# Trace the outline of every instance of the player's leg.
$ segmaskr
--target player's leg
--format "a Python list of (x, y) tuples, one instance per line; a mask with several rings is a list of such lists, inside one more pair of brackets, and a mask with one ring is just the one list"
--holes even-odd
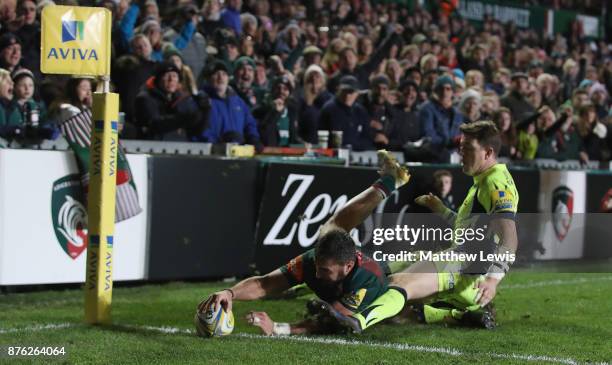
[(395, 316), (401, 311), (408, 300), (417, 300), (429, 297), (439, 291), (438, 275), (434, 264), (430, 262), (419, 262), (410, 267), (405, 272), (394, 274), (389, 277), (390, 282), (390, 286), (388, 291), (374, 301), (372, 304), (362, 311), (351, 316), (358, 321), (361, 331), (388, 318)]
[(381, 149), (378, 153), (380, 164), (379, 173), (381, 177), (373, 185), (354, 197), (331, 217), (321, 229), (321, 235), (331, 230), (339, 228), (348, 232), (363, 222), (386, 197), (390, 195), (393, 191), (407, 183), (410, 177), (406, 169), (400, 165), (391, 154)]

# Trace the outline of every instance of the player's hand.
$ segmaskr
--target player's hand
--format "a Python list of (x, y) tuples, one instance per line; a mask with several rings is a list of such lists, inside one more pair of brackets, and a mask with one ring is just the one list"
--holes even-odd
[(224, 290), (212, 294), (212, 295), (198, 305), (198, 312), (204, 312), (209, 306), (213, 306), (213, 308), (217, 308), (220, 304), (224, 309), (227, 312), (231, 311), (232, 307), (232, 293), (228, 290)]
[(415, 199), (415, 203), (416, 203), (431, 210), (432, 212), (440, 214), (444, 212), (445, 207), (441, 200), (436, 196), (431, 193), (419, 196)]
[(499, 280), (491, 277), (487, 277), (484, 281), (479, 281), (474, 284), (475, 288), (479, 289), (476, 297), (476, 301), (481, 307), (485, 306), (493, 300), (496, 294), (496, 290)]
[(246, 318), (249, 324), (260, 328), (263, 333), (268, 336), (273, 335), (274, 323), (271, 319), (266, 312), (258, 312), (252, 311), (247, 314)]

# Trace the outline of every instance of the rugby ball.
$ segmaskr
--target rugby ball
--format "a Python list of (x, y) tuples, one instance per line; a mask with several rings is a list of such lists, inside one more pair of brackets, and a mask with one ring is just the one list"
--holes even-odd
[(234, 328), (234, 317), (232, 311), (226, 312), (220, 304), (216, 309), (212, 305), (208, 306), (204, 312), (197, 311), (194, 318), (194, 322), (198, 336), (207, 337), (214, 337), (225, 336), (231, 334)]

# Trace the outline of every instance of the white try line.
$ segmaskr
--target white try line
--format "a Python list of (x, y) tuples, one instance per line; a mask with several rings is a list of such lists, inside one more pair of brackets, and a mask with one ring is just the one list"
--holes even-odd
[(20, 333), (23, 332), (36, 332), (44, 330), (64, 329), (65, 328), (75, 327), (77, 325), (70, 323), (62, 323), (60, 324), (49, 324), (33, 326), (20, 328), (0, 328), (0, 334)]
[[(468, 356), (477, 357), (486, 356), (501, 359), (509, 359), (525, 361), (548, 362), (561, 364), (574, 365), (580, 364), (577, 360), (570, 358), (562, 358), (544, 355), (530, 355), (510, 353), (484, 352), (464, 352), (459, 349), (385, 342), (362, 341), (333, 337), (328, 337), (282, 336), (276, 337), (253, 334), (240, 333), (233, 336), (236, 337), (257, 340), (283, 341), (316, 344), (327, 345), (336, 345), (362, 347), (366, 347), (378, 349), (386, 349), (399, 351), (444, 354), (449, 356), (462, 357)], [(195, 331), (193, 330), (167, 326), (158, 327), (154, 326), (123, 324), (116, 324), (114, 328), (122, 328), (132, 330), (142, 330), (156, 332), (171, 335), (175, 334), (190, 335), (195, 335)], [(32, 332), (80, 327), (85, 326), (82, 324), (68, 323), (60, 323), (20, 328), (0, 329), (0, 334), (24, 332)], [(602, 362), (596, 364), (603, 365), (609, 365), (608, 363)]]
[(612, 281), (612, 276), (602, 276), (604, 277), (585, 278), (581, 278), (571, 279), (565, 280), (561, 279), (545, 281), (539, 281), (521, 284), (502, 285), (499, 290), (512, 289), (521, 289), (541, 287), (549, 286), (566, 285), (580, 284), (592, 282), (608, 281)]

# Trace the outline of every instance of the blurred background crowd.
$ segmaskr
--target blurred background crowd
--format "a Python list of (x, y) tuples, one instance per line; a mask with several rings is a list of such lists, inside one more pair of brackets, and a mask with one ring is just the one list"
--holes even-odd
[[(458, 15), (458, 0), (429, 2), (429, 7), (391, 2), (356, 0), (275, 1), (271, 0), (103, 0), (99, 1), (3, 0), (0, 6), (0, 137), (6, 140), (59, 138), (59, 124), (91, 107), (95, 79), (40, 74), (40, 12), (45, 6), (62, 5), (103, 6), (113, 12), (111, 85), (120, 96), (121, 138), (130, 139), (223, 143), (230, 142), (253, 144), (259, 152), (265, 147), (317, 146), (322, 132), (342, 132), (339, 139), (330, 138), (331, 147), (346, 147), (359, 151), (383, 148), (404, 152), (408, 161), (449, 162), (460, 137), (459, 125), (483, 119), (495, 121), (504, 136), (501, 156), (519, 160), (553, 158), (558, 160), (609, 161), (612, 149), (612, 47), (605, 34), (599, 39), (586, 37), (581, 21), (573, 21), (566, 32), (548, 35), (541, 29), (522, 28), (511, 22), (502, 23), (488, 16), (477, 26)], [(601, 16), (606, 0), (528, 0), (520, 3), (566, 9)]]

